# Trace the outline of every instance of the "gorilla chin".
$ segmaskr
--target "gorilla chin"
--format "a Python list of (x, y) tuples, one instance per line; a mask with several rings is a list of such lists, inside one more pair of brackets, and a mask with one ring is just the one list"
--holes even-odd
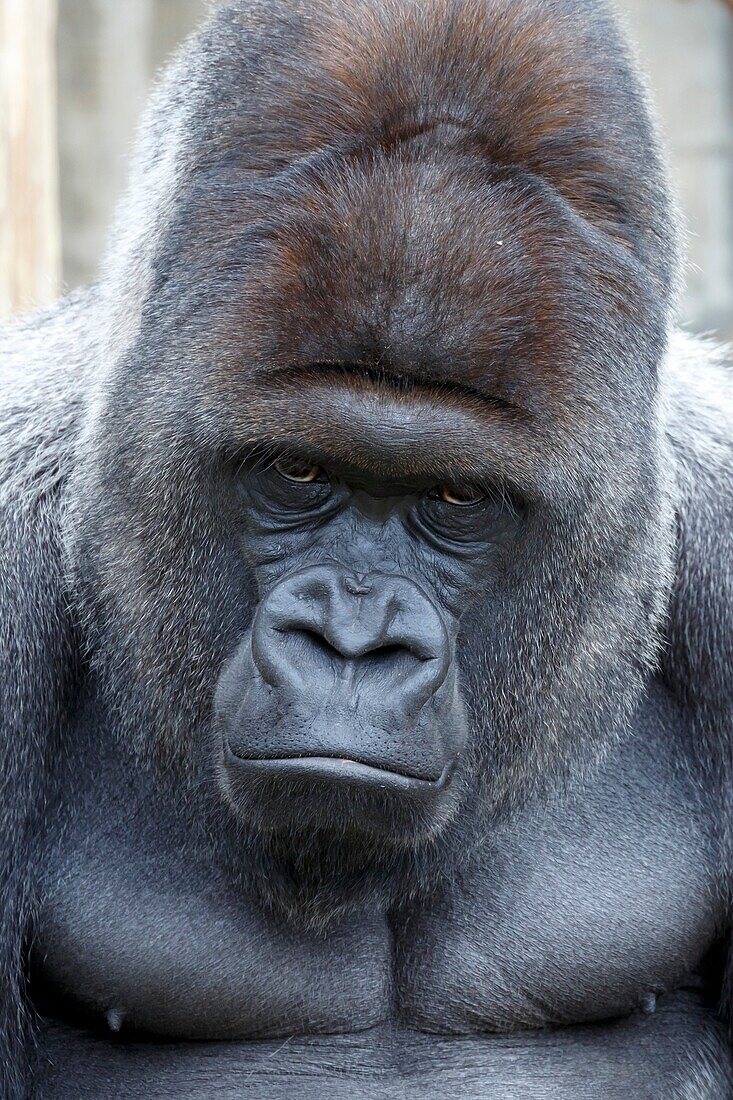
[(237, 816), (266, 833), (309, 829), (343, 833), (356, 831), (403, 847), (435, 833), (452, 816), (457, 804), (455, 777), (467, 739), (467, 721), (454, 661), (455, 625), (419, 585), (403, 576), (377, 573), (357, 574), (340, 566), (316, 564), (279, 580), (260, 602), (250, 628), (220, 677), (214, 705), (220, 787)]

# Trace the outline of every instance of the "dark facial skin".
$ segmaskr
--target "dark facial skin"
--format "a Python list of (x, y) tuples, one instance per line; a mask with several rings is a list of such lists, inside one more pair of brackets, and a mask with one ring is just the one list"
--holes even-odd
[(465, 483), (383, 480), (368, 471), (288, 455), (267, 463), (252, 457), (238, 469), (236, 495), (241, 545), (255, 576), (259, 599), (251, 627), (221, 674), (215, 698), (221, 785), (236, 812), (261, 828), (282, 828), (292, 823), (358, 828), (405, 843), (436, 829), (456, 808), (455, 780), (467, 742), (468, 722), (456, 647), (462, 616), (496, 565), (497, 551), (511, 540), (520, 519), (517, 511), (498, 491)]

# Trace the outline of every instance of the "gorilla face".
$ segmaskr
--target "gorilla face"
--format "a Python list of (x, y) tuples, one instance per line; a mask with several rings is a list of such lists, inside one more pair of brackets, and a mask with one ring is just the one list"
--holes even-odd
[(467, 483), (433, 483), (414, 477), (404, 481), (336, 462), (327, 464), (291, 455), (266, 464), (254, 457), (242, 465), (235, 480), (242, 545), (255, 576), (259, 598), (251, 626), (220, 676), (214, 706), (220, 741), (220, 784), (237, 813), (261, 827), (276, 829), (299, 825), (355, 827), (403, 843), (438, 827), (456, 806), (454, 777), (467, 747), (468, 719), (455, 648), (462, 617), (500, 550), (511, 541), (520, 515), (498, 493)]
[[(344, 850), (376, 868), (418, 862), (424, 852), (517, 804), (536, 788), (591, 764), (622, 732), (656, 656), (672, 537), (657, 436), (655, 361), (666, 321), (654, 284), (623, 243), (594, 231), (540, 181), (489, 168), (463, 128), (443, 128), (398, 139), (382, 150), (327, 149), (260, 180), (213, 158), (179, 206), (160, 249), (145, 311), (125, 353), (111, 366), (86, 430), (93, 443), (76, 475), (70, 552), (99, 680), (123, 734), (144, 763), (185, 768), (192, 811), (206, 819), (213, 789), (215, 826), (231, 837), (235, 860), (250, 840), (249, 866), (275, 844), (280, 862), (319, 843), (332, 881), (344, 882)], [(298, 875), (316, 863), (310, 848)]]

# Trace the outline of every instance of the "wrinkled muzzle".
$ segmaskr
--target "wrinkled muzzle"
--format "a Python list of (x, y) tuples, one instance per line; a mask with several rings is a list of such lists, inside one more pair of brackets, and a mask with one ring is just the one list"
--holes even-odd
[(308, 568), (281, 580), (258, 605), (251, 628), (222, 675), (214, 706), (221, 736), (226, 792), (238, 800), (250, 785), (279, 780), (322, 790), (381, 791), (428, 803), (447, 791), (466, 739), (466, 720), (454, 659), (454, 632), (438, 607), (419, 586), (404, 577), (380, 573), (356, 574), (340, 567), (322, 565)]

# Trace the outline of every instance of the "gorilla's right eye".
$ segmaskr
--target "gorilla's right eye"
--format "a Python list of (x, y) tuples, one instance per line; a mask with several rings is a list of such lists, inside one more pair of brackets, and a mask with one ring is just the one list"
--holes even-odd
[(274, 464), (275, 471), (287, 481), (306, 484), (318, 481), (324, 475), (321, 467), (296, 458), (282, 458)]

